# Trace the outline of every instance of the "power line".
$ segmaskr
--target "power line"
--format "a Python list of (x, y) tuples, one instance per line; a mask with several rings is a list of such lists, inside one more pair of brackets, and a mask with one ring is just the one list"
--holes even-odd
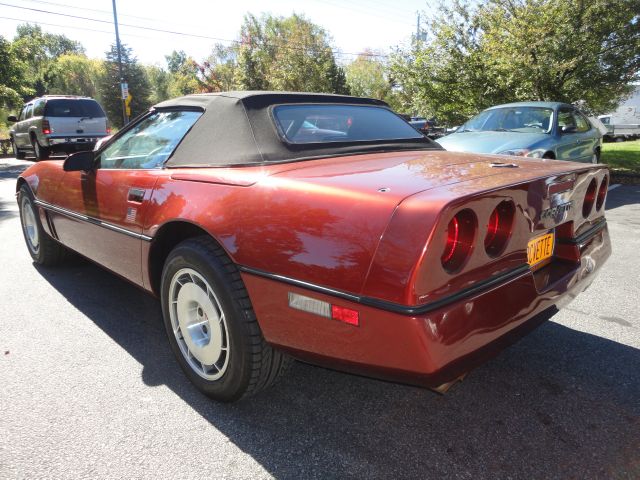
[[(35, 21), (31, 19), (15, 18), (11, 17), (2, 17), (3, 20), (8, 20), (33, 24), (73, 29), (78, 30), (89, 31), (97, 33), (103, 33), (113, 35), (113, 32), (109, 31), (101, 30), (97, 30), (93, 28), (75, 26), (52, 23), (45, 22)], [(144, 36), (133, 34), (127, 34), (130, 36), (144, 39), (153, 40), (157, 40), (152, 37)]]
[[(211, 40), (238, 44), (242, 44), (243, 42), (236, 40), (189, 33), (130, 24), (120, 23), (121, 26), (162, 33), (189, 37), (206, 39)], [(99, 23), (112, 24), (111, 21), (81, 16), (62, 13), (39, 9), (8, 4), (4, 3), (0, 3), (0, 5), (14, 8), (70, 18), (91, 21)], [(380, 58), (388, 58), (390, 55), (367, 53), (342, 52), (331, 49), (331, 52), (335, 55), (345, 55), (362, 56)], [(308, 49), (302, 46), (284, 45), (281, 48), (290, 50), (305, 51)]]
[[(397, 9), (379, 4), (378, 9), (372, 9), (370, 5), (366, 5), (350, 0), (358, 6), (354, 9), (339, 3), (334, 3), (331, 5), (338, 8), (342, 8), (347, 10), (356, 11), (388, 20), (390, 15), (398, 18), (398, 22), (407, 25), (411, 25), (403, 15)], [(64, 7), (94, 12), (111, 15), (110, 11), (99, 9), (78, 6), (43, 0), (24, 0), (33, 3), (49, 5)], [(163, 19), (151, 17), (147, 17), (125, 14), (119, 14), (120, 17), (125, 17), (138, 19), (146, 21), (158, 22), (162, 24), (170, 23), (173, 25), (178, 25), (192, 27), (194, 24), (177, 24), (174, 22), (168, 22)], [(329, 0), (311, 0), (315, 2), (324, 2)], [(372, 14), (372, 10), (376, 11), (382, 15)], [(395, 22), (397, 20), (391, 20)]]

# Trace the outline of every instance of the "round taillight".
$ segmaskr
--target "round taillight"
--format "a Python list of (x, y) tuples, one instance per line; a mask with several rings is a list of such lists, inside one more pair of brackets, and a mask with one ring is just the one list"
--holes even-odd
[(441, 257), (443, 267), (447, 272), (452, 273), (460, 270), (468, 258), (472, 249), (477, 228), (477, 221), (475, 213), (469, 209), (464, 209), (459, 212), (452, 218), (447, 227), (446, 234), (446, 242), (444, 251)]
[(597, 196), (596, 204), (596, 208), (599, 212), (604, 205), (608, 189), (608, 177), (609, 176), (605, 175), (600, 185)]
[(587, 189), (584, 200), (583, 205), (582, 213), (584, 218), (587, 218), (591, 212), (596, 198), (596, 194), (597, 186), (595, 178), (591, 180), (591, 181)]
[(503, 252), (511, 235), (513, 223), (515, 215), (515, 206), (513, 202), (509, 200), (505, 200), (498, 204), (491, 214), (487, 226), (487, 231), (484, 242), (486, 252), (489, 256), (493, 257), (497, 256)]

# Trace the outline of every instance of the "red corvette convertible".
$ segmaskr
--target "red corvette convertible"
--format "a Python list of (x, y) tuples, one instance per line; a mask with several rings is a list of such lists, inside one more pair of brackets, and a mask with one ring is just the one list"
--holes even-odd
[(611, 251), (604, 210), (609, 175), (606, 166), (445, 152), (378, 101), (344, 96), (299, 93), (241, 92), (189, 96), (159, 103), (93, 152), (79, 152), (62, 161), (42, 161), (26, 170), (16, 184), (25, 241), (35, 263), (46, 265), (60, 264), (73, 250), (159, 297), (170, 344), (184, 372), (200, 390), (218, 400), (233, 401), (271, 385), (287, 367), (291, 357), (352, 372), (444, 390), (479, 363), (557, 312), (557, 308), (587, 288)]

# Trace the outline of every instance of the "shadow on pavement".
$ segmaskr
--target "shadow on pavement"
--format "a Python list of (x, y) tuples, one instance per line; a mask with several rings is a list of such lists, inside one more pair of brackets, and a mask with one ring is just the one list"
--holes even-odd
[(210, 401), (193, 388), (174, 361), (166, 339), (157, 300), (92, 264), (82, 262), (56, 270), (38, 268), (44, 278), (143, 366), (142, 380), (149, 386), (167, 385), (170, 389), (276, 478), (324, 478), (347, 477), (391, 478), (638, 478), (640, 469), (640, 350), (549, 322), (486, 365), (478, 369), (444, 397), (422, 389), (367, 379), (297, 363), (279, 384), (264, 393), (231, 406)]
[(633, 204), (640, 204), (640, 185), (622, 185), (609, 192), (606, 201), (605, 209), (608, 211), (623, 206)]
[(29, 164), (22, 164), (18, 165), (5, 163), (0, 158), (0, 180), (11, 179), (17, 179), (20, 174), (30, 166)]

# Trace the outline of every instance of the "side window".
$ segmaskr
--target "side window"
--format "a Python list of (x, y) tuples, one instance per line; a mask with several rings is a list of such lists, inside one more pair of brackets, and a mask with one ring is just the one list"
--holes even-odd
[(20, 121), (24, 120), (26, 116), (27, 106), (24, 106), (19, 116), (19, 121)]
[(139, 122), (110, 145), (99, 155), (99, 168), (106, 169), (149, 169), (161, 167), (165, 161), (172, 153), (178, 144), (203, 112), (189, 111), (159, 111), (150, 115)]
[(33, 115), (36, 116), (42, 116), (44, 112), (44, 110), (45, 100), (41, 99), (36, 102), (34, 106)]
[(567, 109), (560, 109), (558, 116), (558, 127), (561, 132), (568, 129), (565, 133), (571, 133), (576, 131), (577, 127), (575, 118), (572, 111)]
[(574, 112), (574, 115), (577, 127), (577, 132), (582, 133), (586, 132), (590, 130), (591, 126), (589, 121), (585, 116), (578, 112)]
[(29, 104), (26, 108), (25, 119), (28, 119), (32, 117), (33, 115), (33, 104)]

